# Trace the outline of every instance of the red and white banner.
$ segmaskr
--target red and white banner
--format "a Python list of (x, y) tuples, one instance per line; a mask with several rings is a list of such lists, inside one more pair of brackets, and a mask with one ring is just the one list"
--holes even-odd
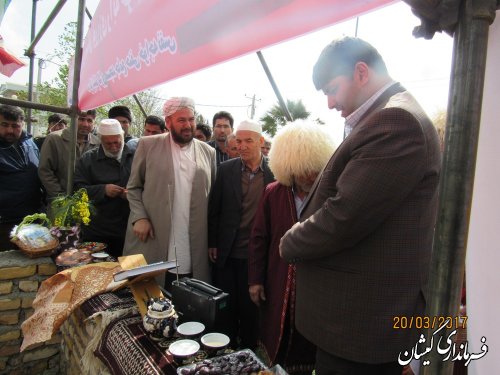
[(19, 59), (4, 48), (4, 44), (2, 36), (0, 36), (0, 73), (10, 78), (16, 70), (20, 68), (25, 66), (26, 64)]
[[(132, 0), (126, 1), (106, 0), (99, 3), (84, 43), (79, 93), (79, 106), (81, 110), (91, 109), (195, 71), (266, 47), (355, 16), (394, 2), (394, 0), (206, 0)], [(300, 59), (300, 50), (296, 55)]]

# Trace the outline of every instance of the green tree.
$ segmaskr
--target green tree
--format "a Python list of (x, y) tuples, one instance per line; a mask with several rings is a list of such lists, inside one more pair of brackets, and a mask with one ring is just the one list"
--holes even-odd
[[(273, 138), (276, 133), (280, 127), (284, 126), (288, 121), (283, 110), (278, 102), (270, 108), (260, 120), (263, 124), (263, 130)], [(293, 120), (302, 119), (306, 119), (310, 116), (310, 112), (307, 111), (304, 105), (300, 99), (296, 101), (287, 100), (287, 106), (291, 116)]]
[(57, 64), (59, 67), (56, 77), (49, 82), (44, 82), (40, 85), (37, 88), (39, 100), (41, 103), (58, 106), (67, 106), (67, 96), (69, 69), (69, 60), (74, 53), (76, 38), (76, 22), (69, 22), (64, 28), (64, 32), (58, 38), (58, 46), (54, 51), (54, 53), (49, 55), (48, 58), (51, 62)]
[[(129, 131), (130, 134), (138, 137), (142, 136), (145, 119), (146, 118), (133, 96), (129, 96), (104, 106), (98, 109), (98, 118), (107, 118), (107, 114), (110, 108), (117, 105), (123, 105), (131, 109), (133, 119)], [(162, 110), (163, 99), (159, 97), (159, 92), (153, 89), (149, 89), (135, 94), (147, 115), (155, 115), (163, 117)]]
[(196, 124), (203, 123), (201, 124), (205, 124), (211, 126), (211, 125), (207, 119), (200, 113), (196, 113)]

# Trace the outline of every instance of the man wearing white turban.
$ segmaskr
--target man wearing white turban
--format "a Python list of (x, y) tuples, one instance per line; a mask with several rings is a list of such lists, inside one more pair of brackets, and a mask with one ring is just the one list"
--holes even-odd
[(98, 128), (98, 135), (100, 142), (100, 146), (83, 154), (76, 165), (74, 177), (74, 189), (85, 188), (96, 209), (89, 226), (83, 226), (83, 240), (103, 242), (108, 245), (107, 252), (116, 257), (122, 255), (128, 216), (130, 211), (125, 188), (129, 179), (134, 152), (124, 143), (124, 132), (119, 121), (115, 119), (103, 119)]
[[(175, 97), (166, 101), (163, 108), (168, 133), (141, 138), (138, 144), (127, 189), (131, 212), (129, 219), (124, 250), (124, 255), (143, 253), (148, 263), (177, 259), (179, 276), (190, 276), (210, 283), (210, 269), (207, 251), (207, 219), (208, 195), (215, 177), (215, 149), (194, 138), (195, 126), (195, 105), (192, 99), (184, 97)], [(175, 277), (171, 272), (157, 278), (159, 283), (169, 289)]]

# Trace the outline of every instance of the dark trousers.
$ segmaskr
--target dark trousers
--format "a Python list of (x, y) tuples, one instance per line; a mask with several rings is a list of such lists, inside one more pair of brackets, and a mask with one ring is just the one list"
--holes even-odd
[[(17, 223), (0, 223), (0, 251), (5, 251), (15, 249), (17, 249), (17, 246), (11, 242), (10, 241), (10, 233), (12, 229)], [(18, 223), (21, 222), (21, 218)]]
[[(214, 285), (229, 294), (229, 309), (230, 321), (227, 325), (227, 329), (225, 333), (231, 338), (231, 346), (236, 347), (255, 349), (257, 341), (257, 306), (251, 301), (248, 290), (248, 261), (245, 259), (228, 258), (223, 268), (214, 268)], [(240, 341), (238, 346), (238, 337)]]
[(397, 361), (383, 364), (368, 364), (355, 362), (340, 358), (324, 351), (317, 347), (315, 371), (316, 375), (401, 375), (403, 367), (399, 365)]

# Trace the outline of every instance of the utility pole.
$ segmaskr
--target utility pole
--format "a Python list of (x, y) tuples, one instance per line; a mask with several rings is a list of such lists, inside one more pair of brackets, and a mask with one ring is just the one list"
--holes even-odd
[(252, 98), (252, 100), (251, 119), (253, 119), (255, 114), (255, 93)]
[(255, 115), (255, 110), (256, 104), (255, 106), (256, 98), (256, 94), (252, 94), (254, 95), (250, 97), (250, 96), (245, 95), (246, 98), (251, 99), (252, 99), (251, 110), (250, 119), (253, 119)]
[(37, 84), (37, 88), (35, 92), (36, 102), (40, 103), (40, 89), (42, 81), (42, 68), (43, 70), (46, 66), (45, 60), (43, 58), (39, 58), (38, 61), (38, 69)]

